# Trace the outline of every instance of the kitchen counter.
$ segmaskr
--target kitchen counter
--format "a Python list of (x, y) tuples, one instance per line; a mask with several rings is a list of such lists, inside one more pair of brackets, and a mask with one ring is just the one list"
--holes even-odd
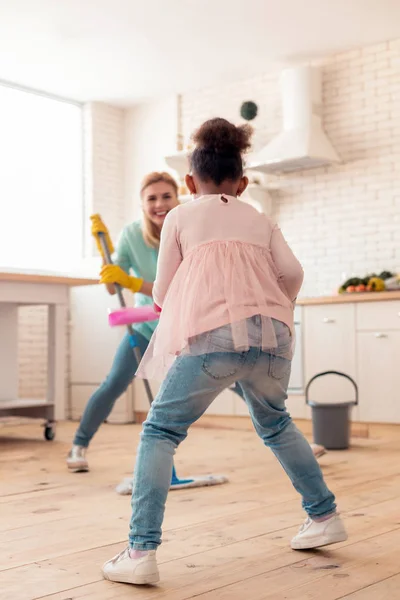
[(334, 296), (326, 296), (306, 298), (301, 298), (297, 300), (296, 304), (302, 306), (316, 305), (333, 304), (342, 304), (354, 302), (356, 303), (367, 302), (400, 300), (400, 290), (396, 291), (376, 292), (356, 293), (358, 292), (350, 293), (338, 294)]

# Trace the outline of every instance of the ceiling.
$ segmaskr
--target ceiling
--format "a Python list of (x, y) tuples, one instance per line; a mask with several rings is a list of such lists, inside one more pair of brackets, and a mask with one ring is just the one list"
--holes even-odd
[(126, 106), (149, 98), (247, 77), (264, 72), (272, 63), (284, 64), (400, 37), (400, 0), (79, 0), (0, 0), (0, 79), (80, 101), (99, 100)]

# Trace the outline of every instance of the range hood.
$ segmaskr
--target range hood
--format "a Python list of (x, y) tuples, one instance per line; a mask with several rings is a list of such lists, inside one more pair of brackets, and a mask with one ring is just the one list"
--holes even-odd
[(281, 91), (282, 97), (283, 131), (260, 151), (250, 156), (247, 161), (247, 168), (264, 173), (271, 173), (275, 174), (320, 167), (340, 162), (339, 157), (323, 129), (321, 116), (322, 96), (321, 74), (319, 69), (307, 66), (284, 70), (281, 75)]

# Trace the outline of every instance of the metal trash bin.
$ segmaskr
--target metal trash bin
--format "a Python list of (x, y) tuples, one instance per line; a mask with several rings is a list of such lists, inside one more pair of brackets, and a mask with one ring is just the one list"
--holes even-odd
[[(358, 404), (358, 387), (355, 381), (348, 375), (344, 373), (336, 371), (327, 371), (314, 375), (306, 386), (305, 394), (306, 404), (310, 406), (312, 411), (313, 435), (314, 443), (324, 446), (327, 450), (340, 450), (349, 448), (350, 440), (350, 422), (351, 408)], [(355, 401), (337, 403), (318, 403), (310, 400), (309, 395), (309, 390), (312, 383), (317, 379), (327, 375), (337, 375), (346, 378), (353, 384), (355, 391)]]

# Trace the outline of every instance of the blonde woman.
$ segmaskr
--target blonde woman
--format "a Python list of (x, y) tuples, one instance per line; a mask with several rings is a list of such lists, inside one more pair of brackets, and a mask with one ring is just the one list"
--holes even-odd
[[(110, 294), (115, 294), (114, 284), (116, 283), (136, 294), (136, 305), (152, 304), (152, 288), (156, 276), (157, 262), (161, 231), (166, 215), (179, 204), (177, 183), (169, 174), (164, 172), (152, 172), (144, 178), (141, 188), (141, 194), (143, 217), (127, 226), (122, 232), (117, 248), (114, 265), (103, 266), (100, 283), (105, 283)], [(67, 459), (67, 466), (73, 472), (89, 471), (86, 452), (91, 440), (101, 425), (110, 414), (115, 403), (132, 381), (138, 366), (131, 348), (127, 334), (118, 347), (109, 375), (89, 399), (74, 438), (72, 447)], [(134, 325), (138, 343), (142, 356), (147, 348), (157, 322), (146, 322)], [(93, 235), (102, 232), (108, 234), (100, 220), (94, 220), (92, 231)]]

